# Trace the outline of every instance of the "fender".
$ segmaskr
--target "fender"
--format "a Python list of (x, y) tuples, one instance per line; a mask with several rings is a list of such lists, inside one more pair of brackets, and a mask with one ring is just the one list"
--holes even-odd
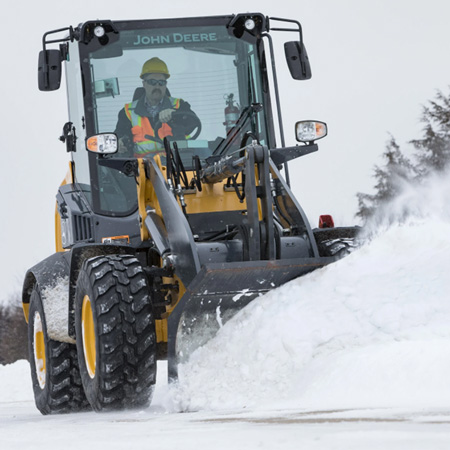
[(59, 341), (68, 342), (74, 342), (68, 335), (68, 314), (66, 313), (68, 301), (68, 286), (70, 267), (69, 252), (58, 252), (45, 259), (27, 271), (23, 287), (22, 296), (23, 308), (26, 320), (29, 321), (29, 310), (31, 294), (36, 286), (42, 300), (45, 318), (40, 318), (46, 321), (47, 331), (49, 338)]
[(38, 285), (40, 290), (46, 288), (55, 286), (57, 280), (62, 279), (69, 276), (70, 270), (70, 252), (57, 252), (35, 265), (26, 272), (25, 278), (22, 290), (22, 305), (27, 323), (28, 321), (29, 304), (32, 290), (36, 284)]

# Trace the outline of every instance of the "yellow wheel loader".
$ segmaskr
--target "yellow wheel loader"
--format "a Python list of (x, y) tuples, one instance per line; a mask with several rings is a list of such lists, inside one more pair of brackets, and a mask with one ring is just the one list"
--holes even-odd
[(318, 150), (316, 141), (328, 134), (325, 122), (301, 121), (296, 124), (297, 146), (285, 147), (272, 33), (286, 33), (294, 37), (283, 45), (287, 64), (293, 79), (306, 80), (312, 76), (299, 21), (267, 17), (257, 12), (225, 16), (176, 19), (123, 21), (95, 20), (45, 33), (39, 59), (38, 79), (40, 91), (58, 90), (65, 65), (69, 115), (61, 137), (71, 158), (68, 172), (56, 195), (56, 252), (27, 271), (23, 288), (23, 305), (29, 328), (30, 365), (37, 408), (44, 414), (71, 412), (91, 408), (97, 411), (142, 407), (150, 403), (156, 378), (156, 364), (159, 359), (168, 359), (169, 381), (177, 381), (177, 368), (194, 350), (208, 341), (226, 321), (251, 301), (274, 288), (336, 260), (346, 252), (358, 229), (351, 227), (334, 228), (331, 216), (321, 216), (320, 227), (313, 230), (290, 188), (288, 161)]

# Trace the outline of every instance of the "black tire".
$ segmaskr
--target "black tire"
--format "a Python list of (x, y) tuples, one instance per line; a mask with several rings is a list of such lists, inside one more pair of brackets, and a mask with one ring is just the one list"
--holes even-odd
[(75, 322), (80, 370), (84, 389), (89, 402), (95, 411), (147, 407), (150, 403), (156, 379), (156, 339), (155, 326), (148, 283), (140, 263), (132, 256), (122, 255), (97, 256), (85, 261), (80, 270), (76, 286), (75, 305)]
[(313, 229), (313, 232), (318, 248), (320, 256), (329, 257), (341, 258), (352, 252), (358, 245), (357, 237), (360, 231), (360, 227), (340, 227), (336, 228)]
[(28, 335), (29, 356), (33, 389), (36, 407), (43, 415), (65, 413), (82, 411), (90, 408), (83, 390), (79, 371), (76, 345), (57, 341), (48, 338), (45, 315), (40, 294), (36, 285), (32, 292), (30, 300)]

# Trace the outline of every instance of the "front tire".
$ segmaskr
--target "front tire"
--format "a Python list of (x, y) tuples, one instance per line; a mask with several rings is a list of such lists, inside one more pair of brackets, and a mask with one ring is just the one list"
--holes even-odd
[(88, 409), (89, 405), (83, 390), (78, 365), (76, 345), (49, 339), (47, 332), (46, 319), (38, 286), (35, 286), (30, 297), (30, 302), (28, 336), (29, 355), (32, 381), (36, 407), (43, 415), (82, 411)]
[(110, 255), (95, 257), (84, 261), (77, 280), (75, 300), (75, 322), (78, 354), (82, 381), (89, 402), (95, 411), (145, 407), (150, 403), (156, 379), (156, 337), (154, 319), (147, 280), (140, 264), (133, 256)]

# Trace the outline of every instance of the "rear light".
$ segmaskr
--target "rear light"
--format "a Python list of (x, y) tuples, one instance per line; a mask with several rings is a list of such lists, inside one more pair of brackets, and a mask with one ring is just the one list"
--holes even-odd
[(320, 215), (319, 220), (319, 228), (334, 228), (334, 221), (331, 215)]

